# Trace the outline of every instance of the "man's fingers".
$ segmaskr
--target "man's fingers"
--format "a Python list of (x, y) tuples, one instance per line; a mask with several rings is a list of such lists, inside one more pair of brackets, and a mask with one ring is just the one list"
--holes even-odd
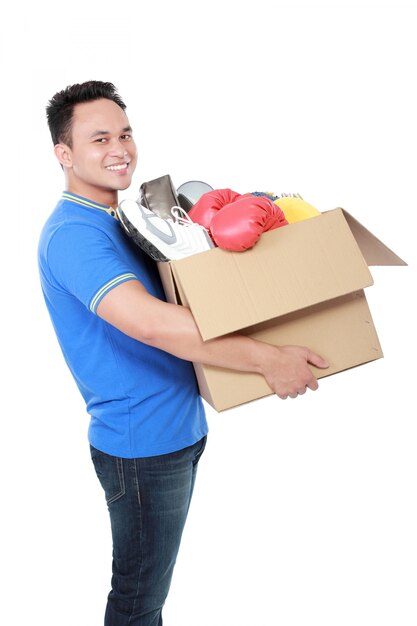
[(323, 368), (324, 369), (329, 367), (329, 363), (324, 358), (317, 354), (309, 350), (308, 354), (307, 359), (309, 363), (319, 368)]
[(313, 378), (307, 385), (307, 387), (313, 391), (317, 390), (319, 385), (318, 386), (318, 382), (316, 378)]
[(317, 389), (318, 385), (318, 384), (314, 387), (313, 387), (308, 384), (304, 387), (297, 390), (297, 391), (286, 394), (277, 394), (279, 398), (286, 400), (288, 397), (294, 399), (298, 397), (300, 395), (302, 395), (306, 393), (307, 387), (313, 390)]

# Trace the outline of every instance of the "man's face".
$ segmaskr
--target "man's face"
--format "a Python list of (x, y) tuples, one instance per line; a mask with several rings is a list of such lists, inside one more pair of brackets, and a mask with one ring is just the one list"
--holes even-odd
[(106, 99), (102, 99), (95, 101), (78, 104), (74, 109), (72, 124), (72, 148), (68, 149), (68, 162), (63, 164), (66, 169), (68, 181), (68, 190), (80, 195), (104, 204), (112, 204), (117, 198), (117, 191), (125, 189), (130, 185), (137, 160), (137, 152), (128, 119), (124, 111), (113, 101)]

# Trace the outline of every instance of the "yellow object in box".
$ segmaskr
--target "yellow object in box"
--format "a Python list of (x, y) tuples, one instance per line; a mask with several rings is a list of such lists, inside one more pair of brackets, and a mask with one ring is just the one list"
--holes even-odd
[(316, 216), (320, 214), (318, 210), (308, 203), (300, 198), (296, 197), (282, 197), (274, 201), (275, 204), (281, 208), (284, 213), (285, 217), (290, 224)]

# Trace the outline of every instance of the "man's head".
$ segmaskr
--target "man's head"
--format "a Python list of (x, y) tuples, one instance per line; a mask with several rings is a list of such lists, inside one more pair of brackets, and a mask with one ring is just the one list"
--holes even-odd
[(112, 84), (98, 81), (89, 82), (70, 86), (55, 95), (50, 101), (47, 107), (48, 122), (54, 145), (55, 154), (64, 170), (67, 183), (67, 190), (103, 204), (116, 204), (118, 190), (126, 189), (129, 185), (136, 165), (137, 155), (130, 125), (125, 112), (125, 105)]
[(110, 82), (94, 81), (89, 81), (81, 84), (76, 84), (68, 86), (63, 90), (55, 94), (48, 103), (46, 110), (48, 124), (54, 146), (55, 144), (62, 143), (72, 148), (72, 125), (74, 109), (77, 104), (94, 101), (100, 99), (106, 99), (111, 100), (117, 104), (124, 112), (126, 105), (118, 94), (114, 85)]

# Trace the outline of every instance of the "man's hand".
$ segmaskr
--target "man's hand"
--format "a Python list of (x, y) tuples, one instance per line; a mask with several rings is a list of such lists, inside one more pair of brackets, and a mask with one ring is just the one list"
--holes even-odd
[(271, 389), (282, 399), (286, 399), (287, 397), (294, 398), (305, 393), (306, 389), (316, 390), (318, 387), (318, 383), (308, 364), (311, 364), (319, 368), (326, 368), (330, 365), (323, 358), (305, 347), (288, 345), (290, 346), (273, 347), (273, 351), (266, 360), (261, 363), (261, 371)]

